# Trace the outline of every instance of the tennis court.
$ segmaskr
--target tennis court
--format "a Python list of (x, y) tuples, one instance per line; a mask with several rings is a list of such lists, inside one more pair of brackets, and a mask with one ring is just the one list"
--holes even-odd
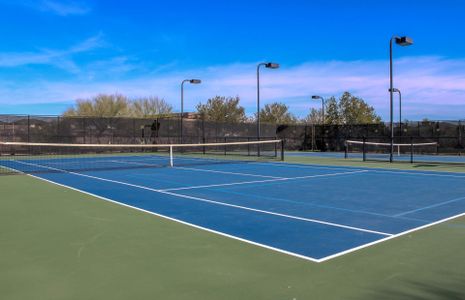
[[(435, 163), (463, 164), (465, 164), (465, 155), (433, 155), (415, 154), (414, 157), (414, 162)], [(304, 157), (316, 157), (331, 158), (342, 159), (346, 156), (344, 152), (291, 152), (286, 154), (287, 156)], [(383, 153), (371, 153), (367, 155), (367, 159), (372, 160), (385, 161), (389, 161), (389, 154)], [(399, 162), (410, 162), (411, 158), (412, 157), (408, 154), (403, 153), (401, 154), (394, 153), (393, 160)], [(361, 160), (363, 159), (363, 153), (351, 153), (347, 156), (350, 158)]]
[(316, 262), (320, 262), (448, 220), (465, 214), (465, 175), (459, 173), (393, 170), (358, 167), (346, 167), (297, 164), (269, 161), (251, 161), (198, 157), (174, 157), (174, 167), (162, 167), (170, 157), (159, 155), (132, 155), (54, 157), (27, 158), (15, 157), (0, 161), (1, 165), (9, 170), (22, 172), (39, 179), (86, 193), (99, 198), (245, 242)]

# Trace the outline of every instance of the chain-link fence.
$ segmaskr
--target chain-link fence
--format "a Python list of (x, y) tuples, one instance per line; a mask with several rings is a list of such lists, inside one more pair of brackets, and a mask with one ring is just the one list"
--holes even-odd
[[(220, 123), (199, 119), (184, 118), (182, 124), (182, 140), (181, 136), (181, 120), (177, 117), (169, 117), (149, 119), (125, 118), (104, 118), (14, 115), (0, 115), (0, 140), (4, 141), (27, 142), (47, 142), (101, 144), (136, 144), (191, 143), (256, 140), (256, 123), (251, 122), (243, 123)], [(390, 142), (390, 123), (381, 123), (379, 124), (333, 125), (308, 125), (304, 124), (288, 125), (261, 124), (261, 139), (285, 139), (287, 150), (343, 151), (346, 139), (359, 140), (364, 139), (376, 142)], [(426, 142), (437, 142), (439, 153), (447, 153), (456, 154), (465, 152), (465, 121), (421, 121), (394, 124), (395, 136), (395, 143)]]
[[(182, 126), (182, 141), (181, 137), (181, 119), (176, 117), (168, 118), (140, 119), (136, 118), (104, 118), (82, 117), (35, 116), (29, 115), (0, 115), (0, 141), (27, 142), (83, 143), (88, 144), (128, 144), (195, 143), (200, 143), (209, 141), (240, 140), (249, 140), (256, 139), (256, 123), (219, 123), (198, 119), (183, 119)], [(261, 127), (262, 139), (276, 138), (276, 125), (263, 124)]]
[[(381, 123), (379, 124), (337, 125), (282, 125), (277, 127), (277, 137), (286, 140), (287, 150), (344, 151), (345, 140), (360, 140), (365, 139), (372, 142), (390, 142), (390, 123)], [(465, 154), (465, 122), (461, 121), (419, 121), (421, 122), (394, 123), (394, 143), (419, 143), (436, 142), (438, 145), (438, 152), (444, 154), (448, 153), (453, 154)]]

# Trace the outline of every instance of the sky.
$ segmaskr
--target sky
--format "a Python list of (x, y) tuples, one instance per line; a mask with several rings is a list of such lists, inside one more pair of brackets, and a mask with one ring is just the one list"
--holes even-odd
[(256, 67), (258, 63), (272, 61), (281, 64), (278, 70), (261, 69), (261, 103), (284, 102), (298, 117), (304, 117), (311, 108), (319, 108), (321, 104), (310, 96), (339, 97), (345, 90), (364, 99), (386, 120), (389, 112), (389, 41), (393, 35), (409, 35), (415, 42), (411, 47), (394, 47), (394, 86), (402, 91), (403, 118), (410, 120), (432, 119), (439, 120), (465, 119), (465, 0), (459, 0), (390, 0), (367, 1), (355, 0), (297, 0), (175, 1), (143, 0), (122, 1), (99, 0), (0, 0), (0, 113), (59, 115), (78, 99), (89, 98), (101, 93), (119, 93), (132, 97), (157, 96), (171, 103), (177, 112), (180, 108), (180, 84), (183, 79), (201, 78), (202, 85), (185, 85), (185, 111), (194, 111), (197, 104), (215, 96), (239, 96), (249, 116), (256, 112)]

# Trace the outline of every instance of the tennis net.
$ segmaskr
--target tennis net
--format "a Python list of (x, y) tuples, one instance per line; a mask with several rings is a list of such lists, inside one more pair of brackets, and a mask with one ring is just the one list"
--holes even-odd
[(284, 160), (284, 143), (280, 140), (267, 140), (265, 141), (257, 141), (193, 144), (72, 144), (50, 143), (0, 142), (0, 174), (34, 173), (53, 172), (73, 172), (103, 170), (111, 170), (141, 168), (154, 168), (233, 163), (276, 160)]
[[(409, 163), (428, 161), (434, 161), (438, 160), (438, 143), (434, 142), (420, 143), (415, 143), (393, 143), (393, 160), (400, 162), (411, 162)], [(391, 143), (361, 141), (353, 140), (347, 140), (345, 143), (345, 158), (362, 158), (363, 161), (375, 160), (382, 161), (389, 161), (391, 152)]]

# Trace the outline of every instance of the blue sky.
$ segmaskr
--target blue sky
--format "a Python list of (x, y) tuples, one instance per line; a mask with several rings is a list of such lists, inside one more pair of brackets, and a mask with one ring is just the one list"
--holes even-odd
[(241, 1), (116, 1), (0, 0), (0, 113), (59, 114), (78, 98), (90, 97), (99, 93), (121, 93), (133, 97), (152, 95), (162, 97), (179, 109), (179, 83), (186, 78), (197, 77), (203, 79), (202, 86), (186, 86), (186, 110), (193, 110), (196, 104), (216, 95), (239, 96), (250, 115), (255, 111), (255, 65), (262, 61), (277, 61), (283, 66), (278, 70), (263, 70), (262, 95), (263, 103), (278, 101), (288, 104), (293, 112), (303, 117), (311, 107), (318, 107), (318, 103), (309, 99), (309, 95), (336, 96), (347, 90), (365, 99), (386, 119), (388, 110), (388, 43), (392, 34), (411, 36), (416, 43), (410, 48), (395, 48), (395, 85), (403, 91), (403, 115), (409, 119), (465, 119), (465, 1), (457, 0), (429, 1), (383, 1), (308, 1)]

